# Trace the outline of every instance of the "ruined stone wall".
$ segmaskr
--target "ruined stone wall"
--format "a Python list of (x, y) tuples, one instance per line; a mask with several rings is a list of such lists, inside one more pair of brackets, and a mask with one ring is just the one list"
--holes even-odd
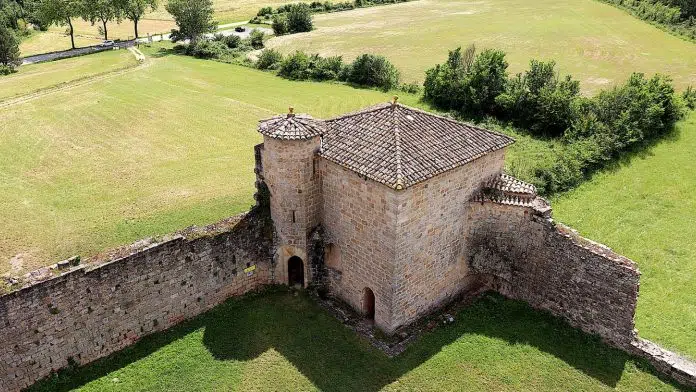
[(362, 308), (363, 289), (368, 286), (375, 294), (375, 323), (381, 328), (389, 332), (393, 329), (392, 314), (392, 277), (394, 270), (396, 219), (396, 191), (374, 181), (362, 178), (356, 173), (320, 157), (324, 206), (323, 213), (323, 221), (327, 246), (330, 250), (326, 257), (331, 291), (339, 296), (360, 312)]
[[(183, 320), (197, 315), (233, 296), (242, 294), (270, 282), (270, 244), (265, 226), (248, 215), (221, 228), (215, 227), (216, 233), (179, 235), (163, 242), (140, 249), (124, 249), (119, 253), (125, 256), (96, 264), (76, 267), (48, 280), (28, 286), (0, 297), (0, 391), (9, 392), (17, 391), (48, 375), (51, 371), (66, 367), (71, 359), (82, 365), (101, 358), (132, 344), (145, 335), (171, 327)], [(250, 266), (254, 271), (244, 272)]]
[(584, 239), (564, 226), (554, 224), (550, 217), (531, 207), (507, 205), (487, 201), (471, 203), (469, 210), (470, 232), (467, 240), (470, 252), (468, 258), (472, 272), (492, 279), (493, 288), (508, 297), (525, 301), (535, 308), (546, 310), (586, 332), (597, 334), (609, 342), (624, 348), (629, 347), (634, 338), (634, 316), (638, 296), (639, 274), (635, 263), (603, 246)]
[(398, 326), (408, 324), (460, 293), (472, 282), (466, 278), (467, 266), (464, 256), (463, 242), (465, 230), (469, 224), (467, 220), (467, 206), (472, 194), (479, 190), (483, 181), (500, 173), (504, 166), (504, 149), (486, 155), (468, 164), (441, 174), (398, 193), (396, 267), (399, 273), (394, 275), (394, 325)]

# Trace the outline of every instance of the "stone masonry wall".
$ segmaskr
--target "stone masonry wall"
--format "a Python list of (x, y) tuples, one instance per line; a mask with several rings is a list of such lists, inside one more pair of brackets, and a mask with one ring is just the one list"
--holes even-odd
[(467, 265), (464, 256), (464, 233), (469, 224), (467, 218), (467, 206), (472, 195), (480, 189), (482, 182), (500, 173), (504, 164), (505, 149), (484, 156), (463, 166), (443, 173), (398, 193), (396, 268), (399, 273), (394, 275), (394, 325), (399, 326), (411, 323), (465, 290), (472, 280), (466, 279)]
[[(243, 294), (270, 281), (270, 245), (265, 225), (250, 214), (224, 225), (215, 227), (213, 232), (178, 235), (166, 241), (138, 250), (125, 248), (119, 253), (127, 256), (108, 260), (94, 265), (79, 266), (50, 279), (23, 288), (0, 297), (0, 391), (13, 392), (29, 386), (53, 371), (68, 366), (70, 360), (83, 364), (99, 359), (132, 344), (145, 335), (168, 328), (185, 319), (198, 315), (232, 296)], [(243, 271), (249, 267), (255, 270), (248, 272)]]
[(636, 265), (630, 260), (613, 252), (608, 248), (585, 239), (563, 226), (554, 224), (549, 216), (531, 207), (507, 205), (487, 201), (470, 203), (468, 220), (472, 223), (467, 241), (470, 251), (468, 258), (472, 272), (492, 279), (493, 288), (508, 297), (525, 301), (535, 308), (546, 310), (588, 333), (597, 334), (607, 341), (624, 349), (629, 348), (635, 337), (634, 318), (639, 286), (639, 273)]
[(396, 221), (396, 191), (374, 181), (362, 178), (356, 173), (320, 157), (324, 206), (323, 213), (323, 223), (325, 231), (325, 240), (332, 250), (329, 259), (337, 261), (328, 267), (330, 290), (359, 311), (362, 307), (363, 290), (368, 286), (375, 294), (375, 323), (384, 330), (389, 331), (393, 330), (392, 279), (394, 272)]

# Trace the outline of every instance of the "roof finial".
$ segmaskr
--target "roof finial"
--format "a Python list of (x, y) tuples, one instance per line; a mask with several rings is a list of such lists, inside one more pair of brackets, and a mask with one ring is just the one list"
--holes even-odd
[(391, 103), (393, 104), (391, 105), (396, 105), (399, 97), (396, 95), (394, 95)]
[(293, 117), (295, 116), (294, 111), (294, 107), (290, 106), (289, 109), (289, 111), (287, 115), (288, 118)]

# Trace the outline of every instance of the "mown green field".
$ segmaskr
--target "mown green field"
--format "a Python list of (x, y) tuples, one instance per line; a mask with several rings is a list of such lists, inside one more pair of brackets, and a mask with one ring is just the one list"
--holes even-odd
[(286, 290), (231, 300), (198, 318), (148, 338), (114, 356), (36, 386), (31, 391), (59, 392), (68, 390), (101, 392), (114, 391), (187, 391), (431, 391), (671, 391), (679, 388), (659, 380), (646, 366), (543, 313), (533, 311), (522, 303), (506, 300), (497, 295), (487, 296), (457, 314), (455, 323), (426, 333), (400, 356), (391, 359), (344, 326), (303, 294), (296, 295)]
[(637, 262), (642, 273), (636, 322), (641, 336), (654, 340), (696, 359), (696, 249), (696, 163), (694, 152), (696, 148), (696, 113), (692, 113), (684, 122), (680, 123), (674, 136), (651, 149), (620, 164), (614, 169), (595, 175), (593, 179), (575, 190), (562, 195), (553, 200), (555, 217), (579, 230), (581, 234), (604, 243)]
[(386, 55), (402, 72), (404, 82), (423, 81), (425, 70), (446, 59), (448, 50), (474, 43), (478, 48), (498, 48), (507, 52), (511, 71), (519, 72), (527, 68), (530, 58), (557, 60), (561, 73), (570, 73), (581, 81), (585, 93), (590, 93), (624, 81), (634, 70), (651, 74), (658, 72), (672, 75), (679, 89), (696, 83), (696, 45), (668, 34), (614, 7), (592, 0), (555, 1), (551, 0), (488, 0), (472, 2), (453, 0), (419, 0), (414, 2), (315, 16), (317, 30), (312, 32), (273, 38), (268, 44), (288, 53), (297, 49), (329, 55), (342, 55), (349, 59), (366, 52)]
[(126, 50), (117, 50), (98, 53), (92, 55), (73, 58), (52, 62), (28, 65), (19, 67), (17, 73), (0, 78), (0, 102), (9, 98), (27, 94), (35, 91), (57, 86), (79, 79), (136, 66), (137, 62), (133, 54)]
[[(151, 64), (123, 75), (58, 92), (24, 103), (0, 109), (0, 220), (0, 272), (22, 273), (76, 254), (88, 255), (144, 237), (170, 232), (194, 224), (209, 223), (248, 209), (253, 201), (253, 145), (262, 140), (255, 127), (259, 119), (286, 112), (289, 105), (317, 116), (330, 116), (388, 100), (390, 95), (370, 90), (359, 90), (340, 85), (292, 82), (248, 68), (178, 56), (150, 59)], [(60, 61), (35, 66), (43, 69), (68, 63)], [(415, 97), (403, 96), (404, 102), (415, 102)]]

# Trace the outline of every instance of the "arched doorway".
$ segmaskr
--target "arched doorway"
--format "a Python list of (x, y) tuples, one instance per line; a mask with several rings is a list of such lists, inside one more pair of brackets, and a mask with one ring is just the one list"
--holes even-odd
[(374, 320), (375, 316), (375, 297), (373, 291), (369, 288), (365, 288), (363, 292), (363, 299), (362, 303), (363, 307), (363, 313), (366, 319), (370, 320)]
[(296, 286), (298, 285), (303, 288), (304, 286), (304, 266), (303, 262), (301, 258), (297, 256), (292, 256), (288, 261), (288, 284), (291, 286)]

